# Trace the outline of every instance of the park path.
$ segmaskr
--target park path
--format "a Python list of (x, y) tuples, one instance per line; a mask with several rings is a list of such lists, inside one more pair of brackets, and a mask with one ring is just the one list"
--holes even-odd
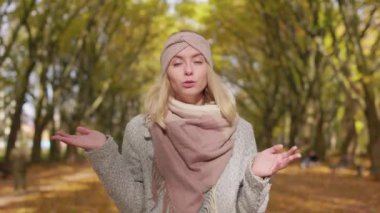
[[(12, 178), (0, 181), (0, 212), (63, 212), (68, 211), (75, 212), (116, 212), (116, 209), (107, 196), (92, 168), (86, 162), (78, 165), (61, 165), (35, 166), (28, 171), (28, 188), (26, 192), (18, 193), (13, 190)], [(55, 209), (53, 211), (49, 206)], [(102, 211), (98, 211), (98, 209), (103, 209)], [(104, 206), (99, 208), (96, 206)]]

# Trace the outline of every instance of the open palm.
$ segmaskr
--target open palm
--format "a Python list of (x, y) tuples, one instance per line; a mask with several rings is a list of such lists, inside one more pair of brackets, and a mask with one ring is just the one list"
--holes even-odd
[(262, 177), (267, 177), (273, 175), (280, 170), (285, 168), (293, 161), (301, 158), (301, 155), (298, 151), (298, 147), (294, 146), (286, 152), (283, 151), (283, 144), (279, 144), (273, 146), (258, 153), (253, 163), (252, 168), (252, 173), (257, 176)]
[(68, 134), (63, 131), (57, 131), (57, 133), (51, 137), (52, 140), (56, 140), (61, 141), (67, 144), (82, 148), (86, 150), (91, 150), (99, 148), (104, 144), (106, 140), (106, 136), (102, 133), (98, 131), (89, 129), (84, 127), (77, 127), (76, 130), (78, 134), (76, 135), (72, 135)]

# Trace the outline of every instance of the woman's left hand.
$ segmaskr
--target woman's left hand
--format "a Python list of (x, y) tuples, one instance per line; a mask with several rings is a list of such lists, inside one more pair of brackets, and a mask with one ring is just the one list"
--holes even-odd
[(283, 144), (278, 144), (273, 146), (258, 153), (253, 162), (252, 167), (252, 173), (257, 176), (262, 177), (266, 177), (274, 175), (278, 171), (287, 167), (289, 163), (300, 158), (302, 154), (298, 153), (298, 147), (294, 146), (286, 152), (283, 152)]

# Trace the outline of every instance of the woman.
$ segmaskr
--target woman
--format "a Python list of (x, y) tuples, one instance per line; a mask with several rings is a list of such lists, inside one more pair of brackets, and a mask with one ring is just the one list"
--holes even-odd
[(161, 77), (145, 99), (146, 113), (133, 118), (126, 126), (121, 154), (117, 153), (118, 148), (111, 136), (106, 136), (100, 132), (82, 127), (77, 128), (78, 135), (70, 135), (60, 131), (51, 138), (85, 149), (88, 158), (110, 196), (122, 212), (227, 212), (264, 212), (267, 206), (270, 185), (269, 178), (292, 161), (301, 158), (296, 146), (283, 153), (281, 145), (277, 145), (258, 153), (251, 125), (237, 115), (234, 98), (225, 88), (213, 70), (213, 65), (209, 43), (200, 35), (194, 32), (182, 31), (170, 36), (161, 53)]

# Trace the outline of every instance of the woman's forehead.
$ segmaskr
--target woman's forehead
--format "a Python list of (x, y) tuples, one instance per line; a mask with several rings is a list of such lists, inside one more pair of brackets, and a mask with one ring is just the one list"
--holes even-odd
[(187, 47), (183, 50), (177, 53), (173, 58), (193, 58), (199, 56), (203, 56), (201, 52), (200, 52), (196, 49), (190, 46)]

